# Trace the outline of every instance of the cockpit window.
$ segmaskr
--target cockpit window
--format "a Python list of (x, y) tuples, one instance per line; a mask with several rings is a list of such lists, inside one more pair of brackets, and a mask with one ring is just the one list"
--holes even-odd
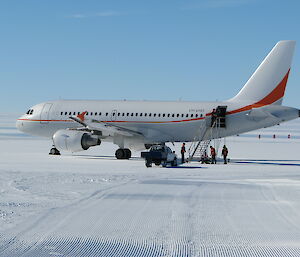
[(34, 110), (33, 109), (29, 109), (26, 113), (28, 115), (32, 115)]

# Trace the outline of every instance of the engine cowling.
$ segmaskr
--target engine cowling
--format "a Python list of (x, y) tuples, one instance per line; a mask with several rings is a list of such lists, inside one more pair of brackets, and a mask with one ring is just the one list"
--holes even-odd
[(73, 130), (58, 130), (53, 136), (53, 141), (56, 148), (61, 151), (65, 151), (76, 152), (86, 150), (90, 148), (88, 147), (99, 145), (101, 144), (101, 140), (96, 135), (92, 135), (86, 132), (79, 131)]

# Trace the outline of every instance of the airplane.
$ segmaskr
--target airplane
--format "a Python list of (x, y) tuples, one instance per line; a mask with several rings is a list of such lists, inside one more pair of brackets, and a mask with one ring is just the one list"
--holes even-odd
[[(231, 99), (220, 102), (157, 101), (135, 101), (61, 100), (44, 102), (31, 107), (26, 113), (17, 119), (16, 126), (20, 131), (33, 135), (45, 137), (53, 140), (53, 147), (49, 154), (60, 154), (60, 151), (76, 152), (86, 150), (94, 146), (100, 145), (102, 141), (110, 141), (119, 146), (115, 153), (116, 159), (130, 159), (132, 150), (142, 150), (154, 144), (163, 144), (169, 142), (191, 142), (205, 140), (209, 138), (221, 138), (239, 134), (262, 128), (273, 126), (300, 117), (299, 109), (285, 106), (281, 106), (290, 72), (291, 64), (296, 42), (291, 40), (278, 42), (238, 93)], [(211, 127), (211, 133), (203, 133), (203, 128), (213, 119), (215, 110), (221, 111), (227, 124), (220, 127)]]

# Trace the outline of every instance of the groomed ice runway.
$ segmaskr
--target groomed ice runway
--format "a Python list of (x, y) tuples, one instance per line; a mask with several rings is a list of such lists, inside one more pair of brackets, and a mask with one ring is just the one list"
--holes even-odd
[[(129, 161), (115, 160), (113, 156), (116, 148), (111, 144), (104, 144), (91, 150), (73, 155), (49, 156), (50, 141), (22, 135), (14, 129), (13, 116), (0, 115), (0, 257), (25, 256), (31, 257), (54, 256), (106, 256), (270, 256), (300, 256), (300, 122), (296, 121), (243, 136), (228, 138), (226, 142), (232, 161), (229, 165), (202, 165), (198, 163), (187, 164), (176, 168), (145, 168), (143, 160), (136, 158)], [(255, 137), (259, 132), (263, 135), (261, 141)], [(274, 139), (270, 136), (275, 133), (279, 138)], [(293, 136), (290, 140), (286, 138), (289, 133)]]

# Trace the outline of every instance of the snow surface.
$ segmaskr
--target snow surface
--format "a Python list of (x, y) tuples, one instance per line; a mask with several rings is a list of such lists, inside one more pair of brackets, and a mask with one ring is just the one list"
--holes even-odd
[[(298, 120), (275, 127), (225, 139), (229, 149), (231, 161), (228, 165), (205, 165), (197, 163), (186, 164), (176, 168), (146, 168), (142, 159), (138, 158), (139, 153), (134, 153), (135, 158), (128, 161), (114, 159), (115, 145), (105, 142), (99, 147), (81, 153), (58, 156), (49, 156), (50, 141), (25, 135), (17, 131), (14, 126), (15, 116), (0, 114), (0, 256), (69, 256), (247, 256), (300, 256), (300, 124)], [(180, 145), (176, 144), (174, 149), (179, 153)], [(276, 133), (276, 139), (271, 138)], [(291, 139), (286, 138), (291, 133)]]

